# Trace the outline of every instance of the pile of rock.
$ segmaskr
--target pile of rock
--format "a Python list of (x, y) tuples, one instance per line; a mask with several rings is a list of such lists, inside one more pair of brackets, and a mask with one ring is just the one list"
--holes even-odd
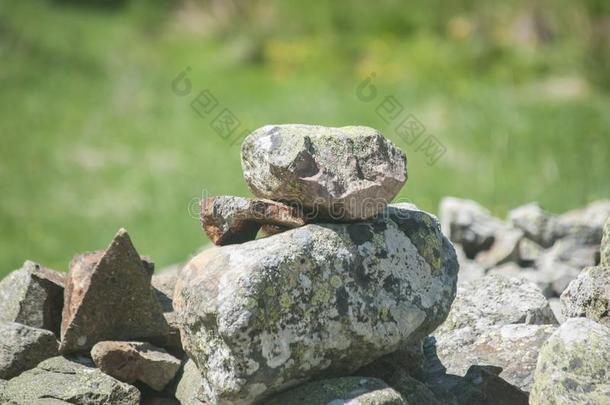
[(512, 213), (509, 225), (495, 218), (474, 203), (444, 200), (442, 224), (456, 243), (467, 275), (476, 264), (488, 276), (458, 283), (458, 255), (435, 217), (409, 204), (388, 204), (406, 181), (406, 155), (374, 129), (362, 127), (330, 128), (300, 125), (266, 126), (249, 135), (242, 147), (243, 174), (256, 199), (225, 196), (206, 198), (201, 205), (202, 228), (216, 246), (199, 252), (185, 264), (155, 275), (152, 260), (139, 255), (125, 229), (118, 232), (106, 250), (75, 256), (66, 275), (29, 262), (0, 282), (0, 404), (271, 404), (276, 405), (309, 404), (528, 404), (563, 403), (607, 403), (610, 392), (606, 372), (610, 369), (608, 316), (610, 297), (610, 220), (605, 227), (600, 266), (587, 268), (563, 293), (564, 317), (574, 317), (560, 326), (543, 292), (535, 283), (490, 271), (504, 263), (532, 266), (560, 245), (566, 263), (597, 264), (579, 253), (599, 244), (598, 206), (588, 207), (585, 221), (574, 213), (556, 219), (531, 206)]

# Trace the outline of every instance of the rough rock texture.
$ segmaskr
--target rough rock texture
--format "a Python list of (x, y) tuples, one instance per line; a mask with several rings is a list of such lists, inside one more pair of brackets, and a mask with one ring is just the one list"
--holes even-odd
[(264, 199), (252, 199), (230, 196), (207, 197), (201, 201), (201, 222), (205, 232), (213, 243), (217, 245), (225, 245), (244, 242), (255, 239), (258, 231), (263, 224), (292, 228), (298, 227), (306, 224), (300, 209), (275, 201)]
[(441, 200), (439, 211), (440, 222), (444, 233), (455, 243), (461, 244), (467, 257), (471, 259), (475, 257), (479, 252), (486, 250), (493, 244), (497, 234), (505, 230), (506, 226), (499, 220), (491, 215), (489, 211), (474, 201), (455, 198), (453, 197), (446, 197)]
[(459, 287), (448, 317), (441, 327), (434, 333), (436, 334), (466, 327), (476, 330), (480, 330), (491, 325), (501, 325), (522, 323), (529, 324), (558, 324), (550, 308), (546, 299), (536, 285), (521, 279), (506, 277), (499, 275), (489, 275)]
[(46, 329), (58, 334), (63, 303), (64, 285), (64, 275), (55, 271), (45, 268), (31, 261), (26, 261), (22, 268), (11, 273), (0, 282), (0, 320), (19, 323), (37, 328)]
[(55, 335), (51, 332), (47, 330), (35, 328), (11, 322), (0, 322), (0, 378), (5, 379), (9, 379), (20, 374), (22, 372), (34, 367), (40, 362), (48, 358), (58, 355), (58, 343)]
[(567, 318), (582, 317), (586, 317), (604, 325), (610, 328), (610, 267), (587, 267), (580, 273), (577, 279), (572, 281), (561, 296), (561, 301), (563, 306), (562, 311), (563, 315)]
[(557, 329), (557, 325), (539, 325), (511, 324), (490, 326), (477, 333), (471, 328), (464, 328), (438, 335), (425, 344), (435, 345), (436, 354), (445, 368), (448, 374), (464, 376), (471, 365), (488, 365), (497, 366), (503, 369), (499, 376), (509, 383), (518, 387), (524, 391), (530, 391), (539, 350), (548, 337)]
[(557, 238), (562, 238), (571, 234), (576, 234), (587, 235), (588, 239), (597, 240), (597, 244), (601, 240), (603, 227), (605, 222), (610, 216), (610, 200), (600, 200), (591, 203), (584, 208), (573, 210), (558, 216), (553, 230), (557, 234)]
[(543, 346), (540, 352), (534, 377), (534, 382), (530, 397), (530, 403), (534, 405), (551, 404), (607, 404), (610, 400), (610, 380), (608, 376), (610, 365), (610, 329), (586, 318), (573, 318), (567, 320), (547, 341)]
[(564, 323), (567, 318), (563, 315), (563, 305), (561, 302), (560, 298), (554, 297), (548, 299), (549, 305), (554, 313), (555, 317), (560, 324)]
[(91, 351), (91, 355), (97, 367), (105, 373), (130, 384), (139, 381), (160, 392), (174, 378), (181, 364), (180, 360), (171, 355), (164, 350), (153, 346), (147, 343), (135, 342), (104, 341), (96, 344)]
[(487, 270), (501, 264), (512, 261), (517, 263), (520, 259), (519, 254), (519, 247), (523, 237), (523, 231), (516, 229), (509, 229), (497, 234), (494, 239), (494, 242), (488, 250), (481, 252), (476, 256), (476, 261)]
[(2, 393), (3, 397), (3, 403), (19, 405), (26, 404), (57, 404), (62, 403), (83, 404), (118, 405), (138, 405), (140, 400), (140, 392), (134, 387), (121, 382), (93, 368), (91, 364), (62, 357), (54, 357), (40, 363), (36, 368), (27, 371), (7, 382)]
[(177, 384), (174, 393), (177, 400), (183, 405), (202, 405), (206, 404), (203, 392), (203, 380), (200, 372), (196, 365), (192, 360), (188, 359), (183, 365), (177, 377)]
[(317, 381), (304, 384), (280, 394), (266, 403), (268, 405), (318, 405), (322, 404), (335, 405), (343, 404), (358, 405), (408, 405), (409, 403), (397, 392), (381, 380), (367, 377), (343, 377), (339, 378)]
[(171, 268), (153, 275), (151, 282), (155, 296), (160, 304), (163, 311), (163, 315), (168, 325), (169, 330), (167, 340), (161, 346), (168, 348), (173, 353), (181, 355), (183, 351), (178, 323), (177, 319), (177, 315), (173, 307), (173, 294), (179, 270), (183, 266), (173, 266)]
[(556, 236), (553, 232), (553, 225), (554, 216), (542, 209), (538, 203), (534, 202), (516, 208), (510, 211), (508, 215), (508, 219), (512, 226), (523, 231), (526, 236), (544, 247), (551, 247), (555, 241)]
[(299, 204), (313, 217), (331, 218), (341, 221), (351, 221), (371, 218), (383, 209), (398, 193), (407, 179), (405, 154), (379, 132), (371, 128), (358, 126), (338, 128), (304, 125), (269, 125), (256, 130), (244, 140), (241, 151), (243, 172), (250, 189), (257, 197)]
[(151, 277), (154, 267), (151, 263), (142, 259), (136, 251), (126, 231), (122, 228), (116, 235), (107, 250), (78, 256), (72, 261), (66, 284), (61, 332), (60, 351), (64, 353), (87, 350), (97, 342), (107, 340), (167, 340), (168, 326), (163, 316), (161, 307), (154, 295), (151, 285)]
[(454, 297), (458, 263), (452, 245), (442, 234), (435, 218), (421, 211), (397, 205), (390, 207), (372, 223), (309, 225), (267, 238), (242, 244), (210, 249), (195, 257), (183, 270), (176, 285), (174, 304), (180, 316), (181, 332), (185, 349), (203, 373), (206, 394), (212, 403), (248, 403), (294, 384), (322, 374), (349, 373), (378, 358), (426, 336), (443, 321)]
[(603, 236), (600, 249), (600, 258), (601, 256), (600, 264), (601, 266), (610, 267), (610, 216), (605, 223), (603, 230)]
[(545, 297), (555, 297), (557, 295), (553, 286), (553, 282), (557, 275), (553, 276), (537, 269), (534, 267), (521, 267), (515, 263), (510, 262), (498, 266), (488, 270), (486, 275), (499, 275), (512, 278), (522, 279), (537, 285)]

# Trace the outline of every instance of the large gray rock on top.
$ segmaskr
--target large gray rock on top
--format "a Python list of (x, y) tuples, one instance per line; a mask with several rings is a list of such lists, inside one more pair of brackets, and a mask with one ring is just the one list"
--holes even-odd
[(58, 334), (61, 321), (61, 313), (63, 304), (64, 282), (64, 275), (55, 271), (45, 268), (31, 261), (26, 261), (21, 269), (14, 271), (0, 282), (0, 320), (19, 323), (37, 328), (46, 329)]
[(27, 371), (7, 382), (2, 393), (3, 404), (19, 405), (26, 404), (43, 404), (66, 403), (83, 405), (88, 404), (113, 405), (138, 405), (140, 401), (140, 392), (134, 387), (119, 381), (94, 368), (92, 363), (88, 363), (61, 357), (54, 357), (40, 363), (36, 368)]
[(548, 337), (557, 329), (557, 325), (539, 325), (512, 324), (508, 325), (494, 325), (477, 332), (471, 328), (464, 328), (438, 335), (425, 344), (434, 345), (436, 355), (446, 369), (447, 374), (464, 376), (472, 365), (488, 365), (502, 367), (500, 377), (524, 391), (530, 391), (539, 350)]
[(522, 279), (507, 277), (497, 274), (489, 275), (458, 287), (457, 295), (446, 320), (439, 329), (435, 331), (435, 335), (462, 328), (468, 327), (476, 331), (482, 330), (491, 325), (501, 325), (522, 323), (529, 324), (558, 324), (546, 298), (535, 284)]
[(441, 200), (439, 211), (439, 216), (443, 232), (454, 242), (462, 246), (467, 257), (471, 259), (475, 257), (479, 252), (487, 250), (491, 247), (499, 233), (504, 232), (507, 228), (505, 224), (497, 218), (493, 217), (489, 211), (474, 201), (452, 197), (446, 197)]
[(370, 218), (382, 210), (398, 193), (407, 179), (406, 156), (402, 151), (375, 129), (359, 126), (337, 128), (298, 124), (292, 125), (270, 125), (257, 129), (244, 140), (241, 153), (243, 174), (250, 189), (257, 197), (300, 204), (314, 217), (332, 218), (336, 221), (350, 221)]
[(610, 329), (600, 324), (586, 318), (573, 318), (567, 320), (545, 343), (540, 352), (534, 377), (534, 382), (530, 397), (530, 403), (534, 405), (553, 404), (586, 404), (597, 405), (608, 404), (610, 400), (610, 380), (608, 376), (610, 365)]
[(141, 258), (135, 249), (126, 230), (120, 229), (106, 250), (77, 256), (73, 259), (67, 278), (65, 293), (65, 302), (62, 319), (60, 352), (65, 353), (84, 351), (91, 348), (95, 343), (106, 340), (144, 340), (158, 342), (166, 342), (169, 330), (160, 305), (155, 296), (150, 282), (155, 266), (146, 259)]
[(0, 378), (9, 379), (20, 374), (22, 372), (34, 367), (40, 362), (50, 357), (57, 356), (58, 352), (58, 343), (54, 334), (47, 330), (35, 328), (16, 323), (8, 322), (0, 322)]
[(409, 405), (409, 403), (396, 391), (381, 380), (373, 378), (353, 376), (355, 377), (345, 377), (311, 382), (302, 385), (278, 395), (265, 404), (270, 405), (338, 405), (342, 404), (359, 405)]
[(185, 350), (202, 371), (205, 391), (210, 404), (247, 404), (294, 384), (322, 375), (350, 373), (380, 357), (421, 339), (437, 327), (445, 318), (454, 297), (458, 266), (453, 246), (442, 234), (435, 218), (421, 211), (390, 205), (383, 215), (369, 223), (309, 225), (256, 241), (206, 250), (191, 260), (182, 271), (176, 285), (174, 304), (180, 316), (182, 336)]
[(604, 325), (610, 328), (610, 267), (601, 267), (600, 266), (586, 268), (580, 273), (577, 279), (572, 281), (561, 296), (562, 308), (562, 313), (566, 318), (581, 317), (586, 317)]

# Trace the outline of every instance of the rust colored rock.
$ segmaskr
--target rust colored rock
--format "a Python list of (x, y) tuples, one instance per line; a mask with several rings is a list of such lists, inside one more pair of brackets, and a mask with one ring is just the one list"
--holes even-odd
[(162, 309), (154, 295), (151, 285), (151, 279), (154, 266), (149, 260), (141, 258), (135, 249), (126, 231), (122, 228), (115, 236), (107, 250), (83, 254), (74, 258), (67, 276), (62, 317), (60, 352), (65, 353), (88, 350), (99, 341), (110, 340), (133, 340), (162, 341), (167, 338), (168, 326), (164, 318)]
[(168, 383), (172, 381), (180, 367), (181, 361), (164, 350), (153, 346), (147, 343), (137, 342), (104, 341), (96, 344), (91, 351), (91, 355), (97, 367), (105, 373), (119, 380), (130, 384), (139, 381), (158, 391), (163, 390)]
[(255, 239), (261, 226), (270, 225), (286, 228), (293, 228), (305, 225), (305, 221), (301, 212), (295, 208), (279, 202), (263, 199), (252, 199), (230, 196), (219, 196), (204, 199), (201, 203), (201, 222), (204, 230), (212, 242), (217, 245), (225, 245), (246, 242)]

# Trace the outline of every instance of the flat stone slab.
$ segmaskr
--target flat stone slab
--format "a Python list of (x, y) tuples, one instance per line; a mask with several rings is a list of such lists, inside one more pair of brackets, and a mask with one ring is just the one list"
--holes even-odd
[(173, 379), (181, 364), (180, 360), (171, 355), (164, 350), (142, 342), (103, 341), (96, 344), (91, 351), (91, 355), (97, 367), (105, 373), (130, 384), (139, 381), (160, 392)]
[(60, 352), (64, 353), (87, 351), (98, 342), (106, 340), (139, 340), (166, 341), (168, 334), (168, 326), (161, 307), (154, 294), (151, 284), (151, 277), (155, 267), (152, 263), (140, 257), (125, 230), (121, 229), (116, 235), (107, 250), (77, 256), (72, 262), (67, 278), (62, 322)]
[(309, 125), (294, 124), (290, 125), (270, 125), (257, 129), (244, 140), (241, 151), (243, 174), (250, 189), (256, 197), (298, 204), (315, 217), (330, 219), (334, 222), (347, 222), (371, 218), (381, 211), (398, 193), (407, 180), (406, 155), (378, 131), (369, 127), (357, 126), (337, 128)]
[(298, 209), (279, 202), (263, 199), (252, 199), (230, 196), (219, 196), (204, 199), (201, 203), (201, 222), (204, 230), (212, 242), (217, 245), (225, 245), (244, 242), (255, 239), (258, 232), (262, 225), (271, 225), (292, 228), (303, 226), (305, 222), (302, 212)]

